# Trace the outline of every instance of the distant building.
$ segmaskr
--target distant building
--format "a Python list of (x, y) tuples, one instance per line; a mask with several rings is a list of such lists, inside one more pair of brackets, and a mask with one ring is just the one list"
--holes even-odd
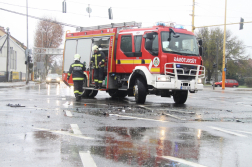
[[(25, 80), (26, 69), (25, 60), (25, 54), (26, 46), (22, 43), (16, 39), (14, 37), (10, 36), (9, 44), (10, 46), (9, 53), (9, 66), (8, 64), (9, 70), (8, 68), (9, 76), (9, 80)], [(0, 52), (0, 82), (3, 81), (7, 81), (4, 79), (8, 77), (3, 76), (6, 75), (6, 66), (7, 60), (6, 62), (7, 52), (7, 41), (6, 41), (1, 51)], [(0, 26), (0, 48), (1, 48), (7, 36), (7, 34), (4, 28)]]

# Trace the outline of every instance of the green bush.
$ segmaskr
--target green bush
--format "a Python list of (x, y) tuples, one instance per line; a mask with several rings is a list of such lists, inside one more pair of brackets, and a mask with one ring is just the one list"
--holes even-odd
[(246, 78), (245, 80), (245, 84), (249, 87), (252, 87), (252, 78)]

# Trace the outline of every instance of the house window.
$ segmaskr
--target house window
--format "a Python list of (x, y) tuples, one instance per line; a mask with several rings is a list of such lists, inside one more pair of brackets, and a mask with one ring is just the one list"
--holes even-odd
[(14, 48), (10, 49), (11, 50), (12, 50), (10, 53), (10, 58), (9, 56), (10, 63), (9, 61), (10, 67), (10, 69), (16, 70), (17, 68), (17, 52), (12, 49)]
[(17, 70), (17, 51), (15, 51), (15, 57), (14, 55), (15, 62), (14, 60), (15, 70)]

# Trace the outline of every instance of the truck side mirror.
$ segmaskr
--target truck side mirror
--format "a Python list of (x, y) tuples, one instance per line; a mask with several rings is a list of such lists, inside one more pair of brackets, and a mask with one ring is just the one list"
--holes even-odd
[(201, 47), (202, 45), (202, 39), (199, 39), (198, 42)]
[(199, 48), (199, 52), (202, 57), (203, 57), (203, 47), (201, 45)]

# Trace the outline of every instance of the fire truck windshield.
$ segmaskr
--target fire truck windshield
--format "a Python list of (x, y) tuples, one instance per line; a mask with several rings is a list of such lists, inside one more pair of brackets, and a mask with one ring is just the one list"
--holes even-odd
[(162, 44), (162, 48), (163, 52), (179, 54), (179, 55), (198, 56), (199, 56), (199, 50), (195, 36), (186, 34), (178, 34), (181, 35), (177, 38), (173, 37), (173, 35), (171, 35), (171, 38), (169, 42), (168, 40), (169, 36), (169, 32), (162, 32), (161, 35)]

